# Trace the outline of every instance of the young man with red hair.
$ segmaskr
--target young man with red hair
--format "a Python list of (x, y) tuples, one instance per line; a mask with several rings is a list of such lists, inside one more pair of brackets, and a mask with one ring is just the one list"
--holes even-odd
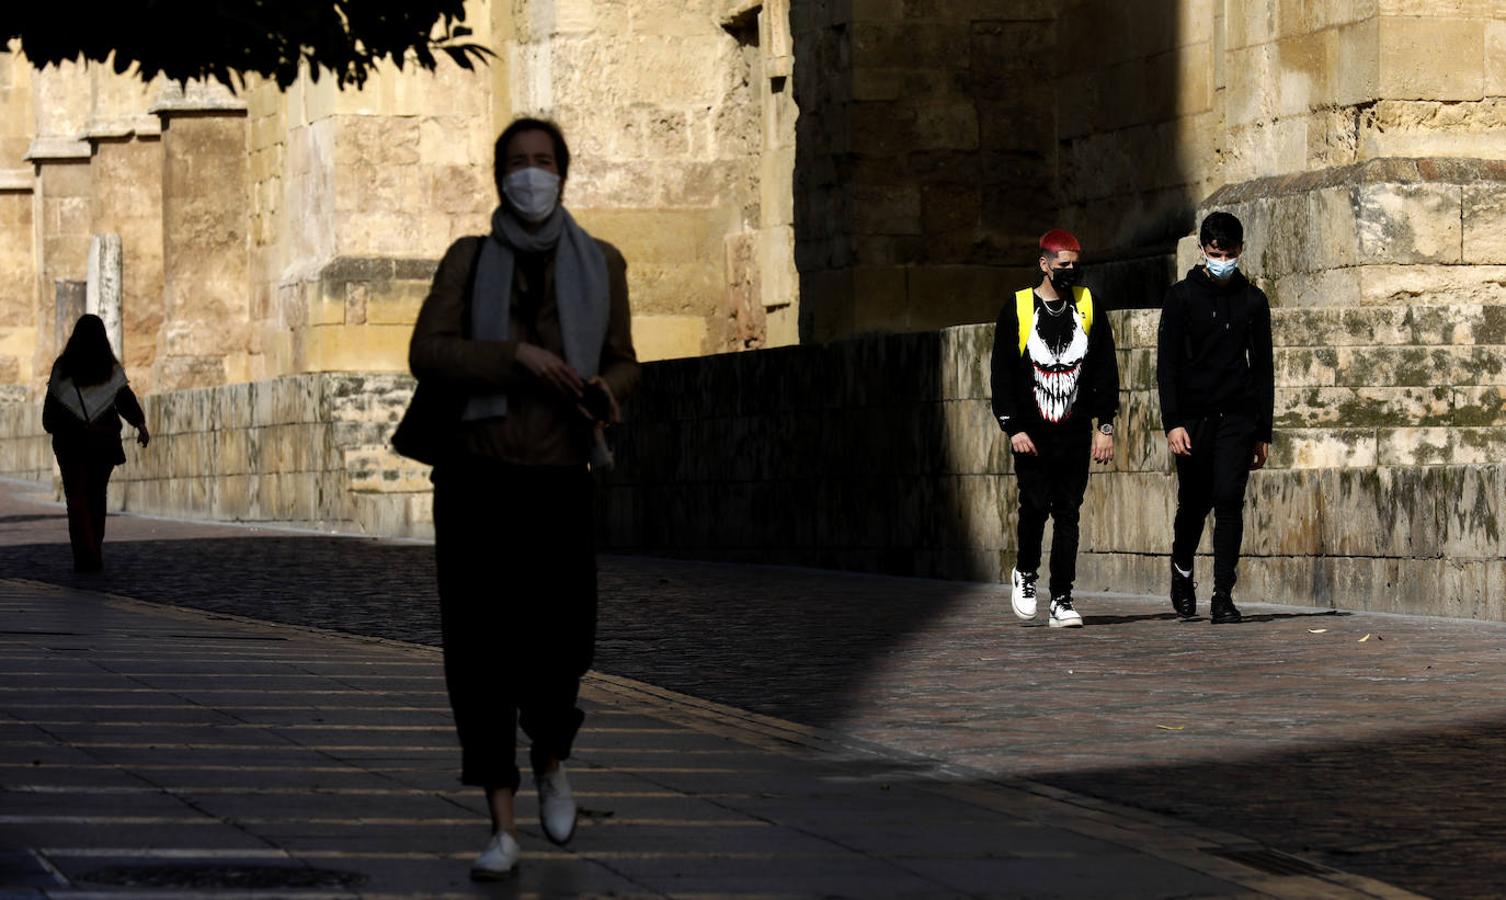
[(1113, 459), (1113, 421), (1119, 406), (1118, 366), (1111, 325), (1080, 280), (1081, 245), (1071, 233), (1055, 228), (1041, 236), (1039, 262), (1042, 278), (1034, 288), (1024, 288), (1003, 306), (997, 322), (992, 361), (992, 409), (998, 425), (1009, 436), (1018, 483), (1017, 560), (1011, 575), (1011, 601), (1015, 616), (1030, 621), (1037, 613), (1036, 587), (1046, 520), (1054, 520), (1048, 624), (1052, 627), (1080, 627), (1084, 620), (1073, 608), (1072, 591), (1076, 573), (1080, 507), (1085, 495), (1091, 459), (1105, 465)]

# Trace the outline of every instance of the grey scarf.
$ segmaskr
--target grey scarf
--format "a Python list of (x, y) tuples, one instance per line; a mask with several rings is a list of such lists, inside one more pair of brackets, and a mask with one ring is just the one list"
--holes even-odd
[(77, 385), (71, 377), (61, 376), (55, 366), (49, 380), (48, 393), (84, 424), (91, 424), (114, 405), (116, 396), (128, 383), (123, 369), (116, 364), (107, 380), (99, 384), (84, 386)]
[[(483, 341), (510, 340), (510, 311), (516, 252), (536, 253), (555, 249), (554, 282), (566, 360), (584, 380), (598, 374), (601, 352), (607, 334), (610, 312), (609, 284), (605, 257), (594, 239), (578, 225), (566, 209), (558, 207), (536, 232), (529, 232), (500, 206), (492, 216), (492, 233), (482, 241), (471, 303), (471, 337)], [(507, 393), (472, 394), (461, 417), (467, 421), (507, 416)]]

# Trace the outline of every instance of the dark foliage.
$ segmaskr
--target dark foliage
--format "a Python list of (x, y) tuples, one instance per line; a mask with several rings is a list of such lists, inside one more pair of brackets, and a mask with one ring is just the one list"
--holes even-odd
[(94, 63), (110, 63), (119, 74), (133, 70), (145, 82), (161, 74), (175, 81), (215, 79), (234, 90), (243, 85), (246, 74), (260, 75), (285, 88), (294, 83), (303, 64), (307, 64), (315, 81), (326, 70), (342, 86), (360, 87), (377, 64), (388, 59), (400, 68), (412, 64), (432, 71), (441, 52), (468, 70), (492, 52), (479, 44), (461, 42), (473, 32), (464, 25), (464, 0), (139, 0), (113, 3), (5, 3), (0, 18), (6, 39), (19, 40), (26, 57), (38, 67), (82, 58)]

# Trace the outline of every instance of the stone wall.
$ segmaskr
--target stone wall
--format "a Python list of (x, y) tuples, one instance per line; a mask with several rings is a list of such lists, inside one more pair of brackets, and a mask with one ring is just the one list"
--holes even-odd
[(123, 248), (123, 363), (144, 391), (171, 391), (326, 371), (400, 372), (406, 369), (406, 336), (416, 313), (415, 286), (458, 236), (486, 232), (496, 200), (492, 168), (494, 138), (516, 113), (538, 113), (562, 120), (578, 152), (567, 200), (587, 226), (620, 245), (628, 257), (638, 346), (645, 360), (793, 342), (798, 285), (793, 266), (793, 109), (787, 0), (595, 3), (566, 0), (472, 0), (466, 13), (476, 41), (498, 51), (490, 67), (467, 72), (442, 56), (435, 73), (382, 65), (358, 92), (305, 72), (284, 92), (253, 77), (235, 94), (212, 84), (171, 85), (71, 63), (36, 71), (18, 52), (0, 52), (0, 342), (0, 383), (36, 391), (58, 350), (56, 284), (84, 280), (87, 247), (96, 234), (120, 234)]
[[(1400, 159), (1377, 159), (1318, 171), (1258, 179), (1222, 188), (1205, 201), (1204, 209), (1221, 208), (1239, 215), (1246, 227), (1245, 261), (1277, 306), (1326, 306), (1505, 302), (1506, 228), (1506, 161), (1444, 158)], [(1194, 261), (1191, 246), (1184, 250), (1183, 266)]]
[[(1009, 453), (987, 407), (991, 325), (728, 357), (671, 362), (650, 367), (617, 455), (622, 467), (606, 479), (601, 542), (613, 551), (831, 567), (895, 574), (994, 581), (1006, 578), (1013, 559), (1014, 487)], [(1503, 619), (1506, 612), (1501, 516), (1506, 472), (1498, 463), (1506, 444), (1506, 319), (1499, 306), (1464, 305), (1277, 311), (1277, 440), (1270, 467), (1251, 480), (1241, 596), (1270, 601)], [(1175, 485), (1154, 399), (1155, 312), (1114, 314), (1125, 390), (1118, 459), (1110, 470), (1094, 472), (1085, 504), (1080, 589), (1163, 592)]]
[(0, 242), (0, 385), (21, 386), (32, 382), (35, 362), (37, 286), (34, 249), (33, 178), (31, 168), (23, 163), (34, 125), (32, 72), (31, 67), (10, 54), (0, 54), (0, 235), (5, 236)]
[(590, 230), (619, 246), (628, 259), (637, 341), (646, 360), (789, 343), (797, 338), (793, 240), (793, 109), (784, 83), (790, 78), (789, 0), (639, 0), (603, 3), (592, 0), (528, 0), (491, 6), (493, 35), (507, 74), (494, 99), (499, 124), (521, 114), (550, 114), (571, 138), (575, 157), (566, 201)]
[[(602, 478), (600, 538), (604, 551), (824, 567), (941, 578), (1000, 581), (1013, 563), (1014, 484), (1007, 445), (989, 414), (987, 395), (992, 326), (970, 327), (650, 364), (617, 443), (618, 468)], [(1506, 619), (1506, 465), (1506, 305), (1466, 304), (1275, 310), (1277, 438), (1270, 467), (1251, 478), (1241, 596), (1278, 602)], [(392, 455), (386, 444), (409, 396), (412, 380), (402, 375), (331, 373), (154, 395), (145, 402), (155, 440), (145, 451), (132, 447), (112, 486), (112, 503), (130, 511), (318, 527), (381, 535), (426, 536), (432, 533), (427, 470)], [(1116, 463), (1092, 475), (1084, 513), (1080, 589), (1162, 592), (1175, 488), (1154, 394), (1156, 312), (1112, 313), (1121, 356), (1123, 410)], [(35, 404), (0, 406), (0, 473), (46, 481), (52, 463)]]
[[(430, 537), (433, 529), (427, 469), (392, 455), (386, 444), (412, 393), (411, 377), (381, 374), (301, 374), (262, 382), (175, 391), (147, 396), (142, 402), (153, 438), (147, 449), (133, 443), (127, 426), (127, 464), (117, 470), (110, 487), (111, 510), (279, 525), (389, 536)], [(40, 404), (0, 404), (0, 474), (53, 484), (55, 470), (49, 440), (41, 431)]]
[(824, 78), (796, 79), (796, 99), (801, 111), (797, 143), (797, 255), (802, 281), (802, 339), (811, 342), (864, 333), (930, 329), (992, 318), (988, 299), (1029, 278), (1036, 239), (1056, 217), (1056, 107), (1053, 87), (1055, 4), (1026, 0), (979, 3), (831, 2), (801, 3), (794, 12), (796, 72), (823, 72)]

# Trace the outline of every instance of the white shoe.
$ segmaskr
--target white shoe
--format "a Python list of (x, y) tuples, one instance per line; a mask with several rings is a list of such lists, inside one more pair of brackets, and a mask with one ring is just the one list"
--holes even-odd
[(573, 836), (577, 819), (577, 809), (562, 763), (552, 773), (535, 776), (539, 805), (540, 823), (546, 837), (556, 845), (565, 845)]
[(1012, 569), (1012, 580), (1011, 602), (1014, 614), (1019, 618), (1025, 620), (1034, 619), (1037, 613), (1036, 582), (1038, 576), (1034, 573), (1023, 573), (1016, 569)]
[(1055, 597), (1051, 599), (1049, 614), (1049, 626), (1054, 628), (1059, 627), (1083, 627), (1083, 617), (1073, 609), (1071, 595), (1067, 594), (1060, 597)]
[(498, 880), (512, 876), (516, 873), (521, 851), (520, 845), (512, 836), (505, 832), (500, 832), (492, 837), (484, 850), (472, 864), (470, 875), (473, 880), (483, 881)]

